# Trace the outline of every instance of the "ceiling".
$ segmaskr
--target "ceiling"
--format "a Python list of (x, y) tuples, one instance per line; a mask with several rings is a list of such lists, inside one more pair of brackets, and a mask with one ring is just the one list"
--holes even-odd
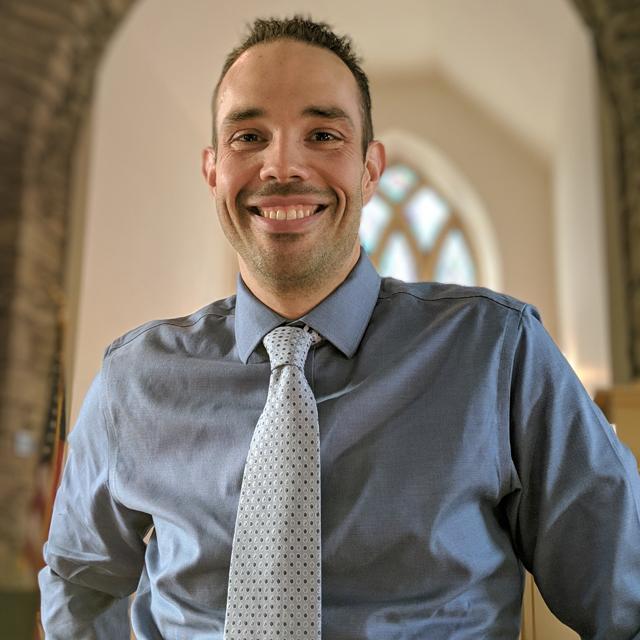
[(340, 33), (350, 34), (364, 59), (364, 68), (372, 78), (393, 73), (435, 70), (482, 107), (501, 120), (537, 152), (546, 157), (553, 157), (563, 105), (575, 56), (590, 50), (588, 34), (570, 0), (407, 0), (356, 2), (352, 0), (271, 0), (266, 12), (263, 0), (238, 0), (224, 3), (211, 0), (191, 0), (187, 3), (178, 3), (173, 0), (139, 0), (114, 42), (125, 41), (147, 59), (149, 71), (166, 80), (188, 117), (201, 122), (225, 54), (238, 43), (247, 23), (260, 16), (285, 16), (300, 12), (328, 22)]

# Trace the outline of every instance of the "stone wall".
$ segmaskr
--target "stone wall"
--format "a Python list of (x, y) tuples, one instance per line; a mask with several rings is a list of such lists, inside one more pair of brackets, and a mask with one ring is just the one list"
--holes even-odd
[(90, 102), (95, 71), (106, 43), (133, 0), (4, 0), (0, 5), (0, 186), (0, 389), (0, 587), (0, 592), (34, 589), (32, 562), (25, 555), (25, 542), (35, 523), (27, 519), (34, 492), (35, 475), (44, 429), (49, 413), (58, 335), (58, 316), (64, 302), (63, 287), (72, 159), (78, 127)]
[(592, 32), (598, 58), (603, 95), (604, 153), (604, 169), (608, 192), (607, 207), (609, 238), (610, 287), (612, 292), (612, 341), (616, 382), (623, 383), (640, 379), (640, 2), (636, 0), (573, 0)]

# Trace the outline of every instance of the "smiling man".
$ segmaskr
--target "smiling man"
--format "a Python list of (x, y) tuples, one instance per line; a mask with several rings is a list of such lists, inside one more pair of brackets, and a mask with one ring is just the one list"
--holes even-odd
[(58, 494), (41, 576), (42, 616), (48, 639), (98, 638), (101, 612), (135, 591), (131, 617), (137, 639), (266, 640), (517, 639), (525, 568), (530, 569), (553, 612), (587, 639), (610, 640), (640, 638), (640, 485), (635, 462), (586, 393), (528, 305), (485, 289), (381, 279), (360, 247), (357, 235), (362, 207), (371, 198), (385, 165), (384, 148), (373, 137), (368, 83), (348, 40), (337, 36), (325, 25), (297, 18), (256, 21), (247, 39), (229, 55), (214, 93), (214, 143), (204, 151), (202, 167), (224, 232), (237, 252), (240, 270), (236, 294), (183, 318), (151, 322), (112, 342), (70, 438), (71, 453)]
[(222, 79), (216, 91), (216, 145), (204, 151), (203, 171), (214, 193), (220, 222), (239, 258), (240, 272), (247, 287), (271, 308), (287, 318), (299, 318), (343, 283), (359, 258), (358, 228), (363, 204), (371, 197), (384, 166), (384, 149), (378, 141), (363, 142), (365, 117), (356, 79), (345, 63), (332, 51), (288, 38), (254, 45), (239, 55)]

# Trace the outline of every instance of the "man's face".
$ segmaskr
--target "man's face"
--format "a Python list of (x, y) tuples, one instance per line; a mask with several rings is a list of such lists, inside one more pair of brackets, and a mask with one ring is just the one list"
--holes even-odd
[(359, 253), (358, 230), (362, 206), (371, 197), (384, 164), (384, 151), (378, 142), (371, 143), (364, 160), (361, 146), (362, 120), (358, 87), (348, 67), (330, 51), (295, 41), (282, 40), (255, 46), (244, 52), (229, 70), (220, 85), (216, 117), (217, 149), (204, 150), (203, 171), (215, 197), (219, 218), (225, 234), (239, 255), (241, 271), (246, 270), (274, 292), (309, 288), (347, 274), (357, 260)]

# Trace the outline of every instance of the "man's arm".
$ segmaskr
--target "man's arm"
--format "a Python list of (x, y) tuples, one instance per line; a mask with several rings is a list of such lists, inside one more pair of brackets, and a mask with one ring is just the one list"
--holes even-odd
[(640, 637), (640, 483), (635, 459), (616, 437), (614, 431), (590, 398), (565, 360), (544, 330), (534, 310), (526, 309), (521, 319), (519, 340), (513, 364), (511, 406), (511, 449), (520, 487), (510, 509), (510, 521), (515, 545), (526, 567), (532, 573), (544, 599), (555, 614), (584, 638), (603, 640), (627, 640)]
[(114, 497), (110, 483), (110, 474), (114, 453), (113, 435), (105, 418), (103, 374), (98, 374), (85, 399), (78, 421), (69, 438), (70, 452), (54, 507), (49, 538), (45, 546), (44, 555), (47, 565), (39, 574), (42, 621), (48, 640), (94, 640), (98, 638), (96, 619), (118, 599), (126, 597), (136, 589), (143, 565), (145, 548), (143, 537), (151, 522), (150, 516), (126, 508)]

